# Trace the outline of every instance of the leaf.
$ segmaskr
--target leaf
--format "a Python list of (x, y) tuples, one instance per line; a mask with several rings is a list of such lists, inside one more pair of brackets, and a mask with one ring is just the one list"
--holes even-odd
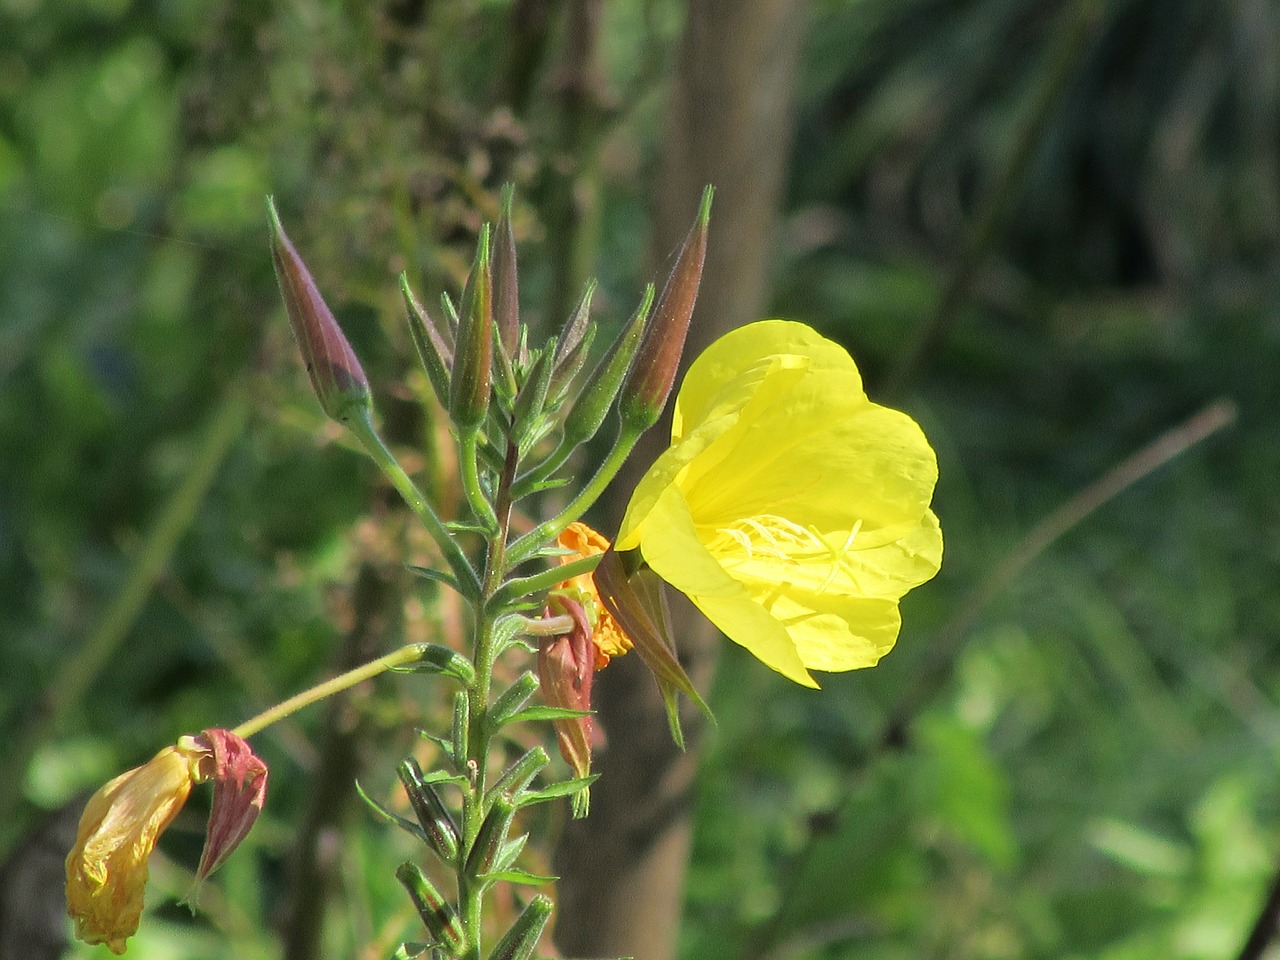
[(400, 827), (420, 839), (425, 843), (430, 843), (429, 839), (419, 824), (398, 815), (388, 810), (381, 804), (369, 796), (357, 779), (355, 786), (358, 794), (365, 803), (377, 814), (388, 822)]
[(501, 881), (529, 885), (541, 885), (555, 882), (560, 878), (554, 875), (550, 876), (538, 875), (519, 869), (510, 869), (501, 871), (479, 874), (479, 880), (485, 884)]
[(541, 705), (535, 705), (521, 710), (505, 719), (504, 723), (509, 723), (533, 721), (548, 721), (572, 719), (593, 715), (594, 711), (587, 711)]
[(460, 593), (461, 589), (455, 577), (449, 573), (431, 568), (413, 564), (405, 564), (406, 568), (418, 577), (445, 585)]
[(599, 774), (593, 774), (589, 776), (562, 781), (537, 790), (524, 792), (515, 798), (516, 805), (521, 808), (543, 802), (575, 794), (591, 785), (599, 778)]

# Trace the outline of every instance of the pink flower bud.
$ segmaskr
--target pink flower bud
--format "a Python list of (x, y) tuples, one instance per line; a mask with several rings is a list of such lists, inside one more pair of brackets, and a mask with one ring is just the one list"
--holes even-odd
[(343, 421), (368, 411), (371, 399), (368, 381), (355, 354), (321, 295), (312, 277), (282, 227), (273, 203), (269, 198), (268, 204), (272, 230), (272, 256), (283, 299), (295, 337), (303, 354), (309, 376), (324, 412), (334, 420)]

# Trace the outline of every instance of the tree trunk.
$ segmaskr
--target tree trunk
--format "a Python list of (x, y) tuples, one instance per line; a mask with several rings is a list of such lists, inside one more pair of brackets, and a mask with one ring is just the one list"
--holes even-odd
[[(805, 0), (691, 0), (674, 84), (656, 210), (652, 255), (659, 265), (669, 260), (693, 222), (702, 187), (709, 182), (717, 187), (702, 286), (686, 349), (686, 363), (723, 332), (757, 318), (764, 304), (769, 244), (778, 210), (791, 137), (793, 81), (803, 32)], [(636, 657), (617, 658), (596, 680), (596, 705), (609, 741), (596, 766), (602, 777), (593, 788), (590, 818), (572, 823), (558, 848), (559, 900), (555, 939), (569, 957), (635, 956), (636, 960), (668, 960), (674, 953), (691, 832), (692, 784), (703, 729), (694, 716), (686, 719), (690, 751), (682, 756), (670, 741), (658, 688)], [(676, 622), (700, 624), (680, 637), (682, 657), (700, 691), (709, 689), (718, 641), (712, 630), (688, 608), (675, 609)], [(635, 480), (665, 445), (666, 430), (651, 430), (617, 489), (614, 517), (619, 519)]]

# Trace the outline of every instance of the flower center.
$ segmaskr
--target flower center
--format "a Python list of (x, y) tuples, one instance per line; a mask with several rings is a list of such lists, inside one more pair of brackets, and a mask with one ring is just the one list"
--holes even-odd
[[(730, 572), (750, 564), (758, 573), (761, 567), (792, 567), (795, 579), (811, 582), (820, 578), (815, 591), (823, 593), (846, 566), (846, 560), (863, 523), (858, 519), (843, 541), (834, 544), (814, 528), (802, 526), (784, 517), (771, 514), (762, 514), (739, 520), (728, 526), (715, 528), (705, 546)], [(768, 579), (783, 581), (793, 579), (776, 568)]]

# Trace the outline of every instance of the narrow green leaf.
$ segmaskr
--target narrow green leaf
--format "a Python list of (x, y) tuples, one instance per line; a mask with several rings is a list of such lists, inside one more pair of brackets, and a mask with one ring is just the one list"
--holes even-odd
[(526, 885), (542, 885), (555, 882), (560, 878), (556, 876), (538, 875), (519, 869), (511, 869), (507, 870), (480, 874), (478, 878), (485, 884), (501, 881)]
[(585, 711), (551, 706), (535, 705), (524, 709), (512, 715), (507, 719), (507, 723), (534, 721), (548, 721), (574, 719), (592, 715), (594, 711)]
[(406, 564), (407, 568), (418, 577), (448, 586), (456, 591), (462, 592), (456, 579), (452, 574), (430, 568), (412, 564)]
[(425, 843), (430, 843), (429, 839), (420, 826), (416, 822), (400, 816), (388, 810), (381, 804), (369, 796), (357, 779), (355, 786), (358, 794), (365, 803), (378, 815), (388, 822), (401, 828), (415, 836)]
[(520, 808), (575, 794), (579, 791), (587, 788), (599, 778), (599, 774), (593, 774), (589, 776), (559, 782), (538, 790), (525, 792), (516, 797), (516, 803)]

